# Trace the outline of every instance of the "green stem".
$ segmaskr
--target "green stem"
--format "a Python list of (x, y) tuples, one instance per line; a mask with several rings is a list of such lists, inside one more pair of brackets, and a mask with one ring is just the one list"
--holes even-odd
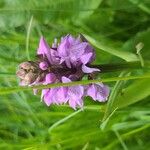
[(121, 63), (117, 64), (117, 63), (112, 64), (108, 64), (94, 65), (90, 65), (90, 67), (94, 67), (100, 69), (102, 73), (108, 72), (121, 71), (125, 70), (138, 69), (150, 68), (150, 61), (146, 61), (144, 62), (145, 66), (143, 67), (141, 66), (141, 62), (139, 61), (134, 61), (132, 62)]
[(59, 83), (44, 85), (29, 86), (21, 87), (20, 86), (16, 87), (12, 87), (0, 88), (0, 95), (7, 94), (15, 92), (23, 91), (33, 89), (46, 89), (51, 88), (62, 87), (60, 86), (64, 87), (71, 86), (81, 85), (85, 85), (93, 83), (108, 82), (112, 82), (122, 80), (132, 80), (139, 79), (150, 78), (150, 74), (148, 72), (147, 74), (135, 76), (118, 77), (107, 78), (105, 79), (89, 80), (85, 80), (73, 82), (65, 83)]
[(41, 89), (46, 88), (44, 89), (49, 88), (53, 88), (63, 86), (63, 87), (70, 86), (81, 85), (85, 85), (93, 83), (108, 82), (112, 82), (122, 80), (132, 80), (137, 79), (150, 78), (150, 74), (145, 74), (143, 75), (135, 76), (119, 77), (115, 77), (103, 79), (89, 80), (85, 80), (72, 82), (66, 83), (58, 83), (54, 84), (42, 85), (31, 86), (30, 88)]

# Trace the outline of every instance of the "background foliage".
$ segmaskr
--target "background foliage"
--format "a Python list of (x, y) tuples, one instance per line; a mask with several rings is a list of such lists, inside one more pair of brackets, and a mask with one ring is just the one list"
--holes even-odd
[[(0, 93), (2, 93), (3, 87), (13, 87), (19, 85), (15, 75), (16, 70), (19, 63), (28, 59), (34, 60), (40, 36), (44, 35), (50, 44), (55, 37), (59, 38), (63, 35), (70, 33), (76, 36), (79, 32), (86, 35), (88, 40), (92, 43), (96, 50), (96, 57), (95, 64), (104, 64), (121, 63), (127, 61), (131, 61), (138, 60), (135, 47), (140, 42), (144, 43), (144, 47), (141, 52), (143, 59), (150, 60), (150, 0), (41, 0), (0, 0), (0, 88)], [(85, 99), (85, 106), (84, 111), (75, 111), (67, 106), (52, 106), (48, 107), (40, 101), (40, 95), (35, 97), (31, 91), (22, 91), (20, 92), (0, 95), (0, 149), (13, 149), (36, 150), (40, 149), (47, 150), (47, 149), (56, 150), (80, 149), (85, 150), (89, 149), (96, 150), (119, 150), (123, 149), (126, 150), (130, 149), (135, 150), (147, 150), (150, 146), (149, 140), (150, 122), (150, 79), (140, 79), (129, 81), (120, 81), (108, 83), (111, 89), (111, 94), (109, 98), (109, 102), (104, 104), (90, 101), (90, 98)], [(101, 73), (101, 78), (105, 78), (121, 76), (121, 77), (134, 75), (135, 76), (150, 72), (149, 69), (132, 69), (121, 72), (117, 71), (118, 72)]]

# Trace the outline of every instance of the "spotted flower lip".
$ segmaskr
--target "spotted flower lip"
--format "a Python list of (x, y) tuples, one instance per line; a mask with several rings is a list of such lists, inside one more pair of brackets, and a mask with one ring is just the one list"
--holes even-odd
[[(59, 44), (56, 38), (50, 47), (42, 35), (37, 51), (37, 57), (38, 59), (34, 62), (25, 62), (21, 64), (18, 71), (17, 70), (17, 75), (20, 79), (21, 86), (28, 85), (33, 85), (42, 84), (44, 85), (58, 83), (60, 82), (65, 83), (69, 82), (82, 80), (83, 76), (89, 76), (101, 71), (97, 68), (93, 68), (89, 67), (94, 60), (96, 55), (92, 46), (88, 42), (82, 35), (75, 37), (69, 34), (61, 38)], [(109, 87), (101, 83), (96, 83), (98, 84), (80, 85), (73, 86), (67, 87), (61, 87), (45, 89), (42, 90), (41, 99), (49, 106), (53, 104), (59, 105), (68, 103), (74, 110), (78, 107), (82, 108), (84, 104), (84, 97), (89, 96), (95, 101), (103, 102), (107, 100), (109, 95)], [(38, 93), (36, 89), (34, 89), (34, 94)]]

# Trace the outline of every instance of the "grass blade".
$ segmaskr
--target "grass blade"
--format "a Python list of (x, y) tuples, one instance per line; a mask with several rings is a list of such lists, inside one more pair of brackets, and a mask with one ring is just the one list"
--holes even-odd
[(27, 59), (30, 60), (29, 47), (29, 41), (31, 29), (33, 20), (33, 16), (32, 15), (28, 26), (26, 40), (26, 51)]
[(125, 89), (124, 88), (123, 93), (120, 93), (114, 103), (112, 107), (113, 107), (113, 109), (117, 107), (120, 108), (124, 107), (139, 101), (145, 98), (150, 95), (150, 79), (144, 79), (136, 81), (135, 82)]
[(118, 50), (111, 47), (109, 47), (99, 42), (93, 38), (88, 35), (84, 34), (85, 37), (91, 44), (100, 49), (103, 51), (104, 51), (118, 57), (123, 59), (127, 61), (138, 61), (139, 59), (136, 54), (134, 54), (130, 52)]
[(50, 134), (52, 130), (59, 125), (63, 123), (69, 119), (73, 117), (77, 114), (83, 110), (81, 109), (72, 113), (66, 117), (53, 124), (48, 130), (48, 131)]

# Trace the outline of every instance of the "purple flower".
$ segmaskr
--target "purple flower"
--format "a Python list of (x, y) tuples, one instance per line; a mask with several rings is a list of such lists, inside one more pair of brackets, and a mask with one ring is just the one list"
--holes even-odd
[[(38, 50), (37, 49), (37, 53), (38, 55), (43, 57), (43, 59), (46, 59), (49, 65), (50, 64), (59, 64), (60, 61), (58, 55), (57, 51), (54, 49), (49, 47), (49, 46), (45, 40), (44, 37), (41, 37)], [(55, 44), (56, 46), (56, 43)]]
[[(53, 103), (54, 104), (61, 104), (66, 102), (67, 93), (65, 88), (61, 87), (59, 88), (43, 89), (42, 92), (41, 98), (45, 100), (44, 101), (48, 106)], [(43, 84), (45, 85), (47, 84), (56, 83), (60, 81), (56, 78), (55, 74), (51, 73), (49, 73), (48, 75), (47, 73), (45, 80)]]
[[(43, 89), (42, 92), (42, 96), (41, 96), (45, 103), (49, 106), (51, 104), (57, 104), (57, 105), (61, 104), (66, 103), (68, 102), (70, 106), (74, 109), (76, 109), (77, 106), (82, 107), (83, 107), (83, 97), (85, 93), (84, 91), (84, 87), (82, 86), (74, 86), (70, 87), (63, 87), (47, 89)], [(49, 84), (55, 82), (55, 78), (56, 79), (53, 74), (49, 74), (46, 76), (46, 80), (44, 84)], [(62, 82), (65, 83), (71, 82), (72, 81), (68, 78), (64, 77), (62, 77)]]
[[(77, 106), (82, 107), (83, 107), (83, 98), (85, 95), (85, 87), (80, 85), (76, 86), (66, 87), (67, 95), (67, 101), (68, 101), (70, 106), (74, 109), (76, 109)], [(62, 82), (65, 83), (71, 82), (72, 81), (68, 78), (64, 77), (62, 77)]]
[[(86, 39), (80, 34), (76, 39), (72, 35), (68, 35), (61, 38), (60, 44), (57, 41), (57, 39), (55, 39), (51, 47), (47, 43), (43, 37), (41, 37), (37, 51), (37, 61), (34, 62), (32, 61), (21, 63), (17, 72), (17, 76), (20, 78), (20, 82), (22, 86), (27, 85), (31, 86), (32, 85), (37, 85), (42, 84), (44, 85), (58, 83), (60, 82), (65, 83), (82, 80), (85, 75), (91, 78), (94, 73), (101, 71), (97, 68), (92, 68), (88, 66), (93, 62), (95, 58), (95, 54), (94, 49), (90, 45)], [(94, 100), (101, 102), (106, 101), (109, 95), (109, 87), (101, 83), (100, 84), (90, 84), (85, 86), (81, 85), (66, 87), (61, 87), (45, 89), (42, 90), (41, 98), (49, 107), (51, 104), (55, 104), (59, 105), (68, 103), (74, 110), (78, 107), (82, 108), (84, 103), (84, 96), (90, 96)], [(34, 93), (37, 94), (38, 89), (34, 89)]]
[(49, 107), (50, 105), (51, 104), (55, 104), (60, 105), (58, 104), (66, 103), (67, 93), (66, 89), (62, 87), (58, 88), (44, 89), (42, 92), (44, 101)]
[(109, 94), (109, 90), (108, 86), (105, 85), (101, 83), (99, 84), (92, 84), (88, 86), (87, 91), (87, 96), (89, 96), (93, 98), (93, 100), (96, 100), (100, 102), (103, 102), (107, 100)]
[(89, 44), (87, 41), (82, 41), (79, 35), (77, 38), (75, 38), (70, 35), (66, 35), (68, 36), (63, 37), (60, 44), (59, 45), (57, 49), (58, 53), (59, 58), (60, 56), (60, 63), (66, 62), (65, 63), (68, 68), (75, 67), (83, 66), (82, 67), (82, 69), (84, 73), (90, 73), (95, 71), (99, 71), (101, 70), (97, 69), (90, 68), (86, 66), (85, 65), (92, 62), (95, 58), (95, 54), (93, 49)]

